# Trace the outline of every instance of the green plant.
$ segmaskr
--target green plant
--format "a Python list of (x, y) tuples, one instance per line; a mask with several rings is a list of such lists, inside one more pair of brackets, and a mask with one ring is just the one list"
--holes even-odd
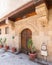
[(12, 37), (13, 47), (15, 46), (15, 36), (13, 35)]
[(6, 43), (6, 39), (7, 41), (6, 37), (3, 42)]
[(36, 50), (34, 46), (33, 45), (32, 39), (29, 39), (27, 43), (28, 45), (29, 52), (34, 53), (36, 52)]
[(0, 44), (2, 44), (2, 38), (0, 38)]
[(16, 38), (14, 37), (16, 36), (12, 36), (12, 39)]

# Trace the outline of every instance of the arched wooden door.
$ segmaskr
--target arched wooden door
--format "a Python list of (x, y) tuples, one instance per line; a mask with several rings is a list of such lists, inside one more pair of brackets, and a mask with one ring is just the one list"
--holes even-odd
[(21, 33), (21, 48), (22, 52), (24, 52), (28, 51), (27, 42), (29, 38), (32, 38), (32, 34), (31, 30), (27, 29), (24, 29)]

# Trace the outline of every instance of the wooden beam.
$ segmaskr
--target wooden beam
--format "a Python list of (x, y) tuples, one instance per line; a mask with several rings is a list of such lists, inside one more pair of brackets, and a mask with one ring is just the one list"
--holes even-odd
[(44, 0), (33, 0), (31, 1), (19, 8), (18, 8), (7, 15), (0, 19), (0, 23), (1, 22), (6, 19), (11, 17), (12, 16), (17, 13), (19, 13), (29, 7), (33, 5), (34, 4), (36, 6), (46, 1)]
[(5, 25), (5, 21), (4, 19), (1, 23), (0, 21), (0, 26)]

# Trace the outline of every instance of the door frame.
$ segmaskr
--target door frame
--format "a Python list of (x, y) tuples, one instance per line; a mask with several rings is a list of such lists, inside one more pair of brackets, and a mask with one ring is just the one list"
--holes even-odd
[[(26, 28), (22, 30), (21, 33), (21, 50), (22, 48), (22, 33), (27, 30), (29, 30), (31, 34), (31, 39), (32, 37), (32, 31), (28, 28)], [(26, 46), (27, 47), (27, 43)], [(29, 48), (27, 48), (27, 49), (28, 49)]]

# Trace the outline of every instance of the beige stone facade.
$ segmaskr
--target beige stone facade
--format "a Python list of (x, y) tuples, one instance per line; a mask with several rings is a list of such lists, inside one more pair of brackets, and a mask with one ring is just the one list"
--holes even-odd
[[(43, 42), (47, 44), (48, 56), (48, 61), (52, 61), (52, 49), (51, 51), (52, 47), (52, 9), (50, 9), (48, 10), (45, 4), (46, 3), (44, 3), (40, 5), (35, 8), (36, 10), (37, 15), (31, 16), (27, 18), (17, 21), (12, 25), (12, 23), (10, 23), (6, 25), (2, 25), (0, 28), (2, 29), (2, 34), (0, 35), (0, 39), (2, 37), (3, 40), (6, 36), (7, 40), (6, 44), (8, 44), (11, 48), (11, 46), (15, 46), (17, 49), (19, 51), (21, 47), (21, 32), (25, 29), (27, 28), (31, 30), (32, 32), (32, 38), (34, 45), (39, 52), (38, 55), (39, 53), (39, 57), (40, 55), (41, 45)], [(5, 34), (5, 27), (9, 27), (9, 34)], [(15, 40), (12, 40), (12, 36), (15, 36)]]

